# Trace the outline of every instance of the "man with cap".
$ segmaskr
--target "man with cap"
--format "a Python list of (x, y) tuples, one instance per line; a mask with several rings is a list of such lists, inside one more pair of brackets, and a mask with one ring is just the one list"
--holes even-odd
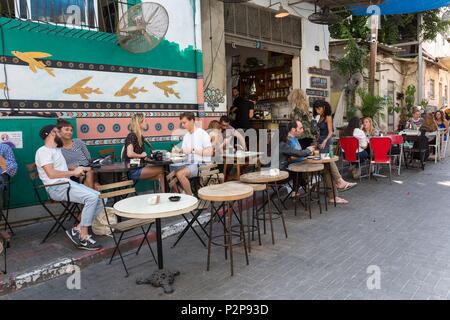
[(80, 249), (89, 250), (91, 251), (98, 250), (102, 247), (88, 234), (88, 228), (97, 214), (102, 210), (101, 200), (99, 198), (99, 192), (74, 181), (70, 180), (70, 177), (82, 177), (88, 169), (83, 167), (78, 167), (70, 171), (60, 149), (63, 145), (58, 128), (54, 125), (46, 125), (40, 131), (40, 136), (44, 141), (44, 145), (37, 150), (35, 157), (35, 161), (39, 176), (43, 184), (47, 186), (46, 189), (51, 199), (58, 201), (67, 201), (67, 190), (70, 184), (69, 198), (71, 202), (83, 204), (80, 223), (75, 227), (66, 231), (67, 237)]

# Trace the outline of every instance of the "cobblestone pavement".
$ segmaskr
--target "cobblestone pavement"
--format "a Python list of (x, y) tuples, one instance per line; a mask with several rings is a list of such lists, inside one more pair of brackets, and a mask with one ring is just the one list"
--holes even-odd
[[(250, 258), (250, 266), (246, 266), (242, 248), (235, 249), (235, 275), (230, 277), (229, 262), (224, 259), (223, 248), (213, 247), (211, 271), (206, 272), (206, 261), (207, 251), (190, 231), (176, 248), (171, 248), (173, 237), (164, 240), (165, 266), (182, 271), (174, 283), (175, 292), (169, 295), (163, 294), (162, 289), (147, 285), (137, 286), (134, 280), (148, 275), (157, 268), (146, 250), (138, 256), (127, 257), (128, 264), (133, 266), (130, 277), (125, 278), (121, 263), (117, 260), (111, 265), (101, 262), (81, 270), (81, 290), (69, 290), (66, 286), (66, 276), (27, 288), (3, 297), (2, 299), (200, 299), (449, 299), (450, 288), (450, 160), (440, 164), (428, 163), (425, 171), (405, 170), (400, 177), (395, 176), (391, 186), (387, 180), (370, 181), (364, 180), (354, 189), (342, 194), (351, 204), (332, 208), (320, 215), (315, 207), (312, 221), (302, 209), (297, 217), (291, 209), (286, 213), (289, 238), (284, 238), (280, 220), (276, 220), (276, 244), (272, 246), (269, 233), (263, 236), (263, 245), (259, 246), (254, 241)], [(367, 280), (375, 279), (377, 266), (380, 271), (380, 289), (368, 290)]]

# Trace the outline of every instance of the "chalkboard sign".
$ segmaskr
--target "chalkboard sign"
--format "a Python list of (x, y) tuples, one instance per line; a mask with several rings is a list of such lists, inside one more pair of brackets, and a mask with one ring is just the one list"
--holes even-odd
[(310, 67), (308, 70), (310, 74), (312, 74), (324, 76), (331, 76), (331, 71), (329, 70), (321, 69), (323, 68)]
[(307, 89), (306, 90), (306, 94), (310, 96), (311, 96), (328, 97), (328, 91), (324, 90)]
[(326, 89), (328, 88), (328, 82), (327, 78), (317, 77), (313, 77), (315, 76), (311, 77), (311, 85), (309, 85), (313, 88), (317, 88)]
[(313, 103), (317, 100), (326, 100), (325, 98), (321, 97), (309, 97), (309, 101), (311, 109), (313, 107)]

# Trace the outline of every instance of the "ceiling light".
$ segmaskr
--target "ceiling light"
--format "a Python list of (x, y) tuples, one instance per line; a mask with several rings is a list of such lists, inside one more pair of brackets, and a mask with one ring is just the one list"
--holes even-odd
[(283, 8), (283, 7), (280, 3), (280, 5), (279, 9), (275, 15), (276, 18), (283, 18), (289, 16), (290, 14), (287, 10)]

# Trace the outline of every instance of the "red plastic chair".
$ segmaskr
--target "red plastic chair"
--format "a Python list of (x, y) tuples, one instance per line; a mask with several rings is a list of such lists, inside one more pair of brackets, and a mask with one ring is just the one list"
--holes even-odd
[[(370, 144), (372, 157), (371, 164), (371, 170), (374, 165), (389, 165), (389, 175), (390, 181), (392, 184), (391, 167), (391, 157), (390, 153), (392, 142), (391, 137), (374, 137), (370, 139)], [(370, 180), (370, 175), (369, 178)]]
[[(351, 163), (357, 162), (358, 164), (359, 172), (361, 172), (361, 165), (359, 160), (358, 155), (359, 140), (355, 137), (351, 136), (352, 137), (342, 137), (338, 140), (340, 140), (340, 145), (344, 153), (343, 164), (344, 162), (345, 161)], [(360, 176), (360, 181), (361, 179), (361, 174)]]
[(390, 136), (392, 145), (398, 145), (400, 149), (400, 153), (399, 155), (397, 154), (391, 155), (392, 158), (397, 158), (398, 156), (398, 166), (397, 171), (398, 169), (398, 175), (400, 175), (402, 161), (403, 155), (403, 146), (404, 140), (402, 135), (392, 135)]

